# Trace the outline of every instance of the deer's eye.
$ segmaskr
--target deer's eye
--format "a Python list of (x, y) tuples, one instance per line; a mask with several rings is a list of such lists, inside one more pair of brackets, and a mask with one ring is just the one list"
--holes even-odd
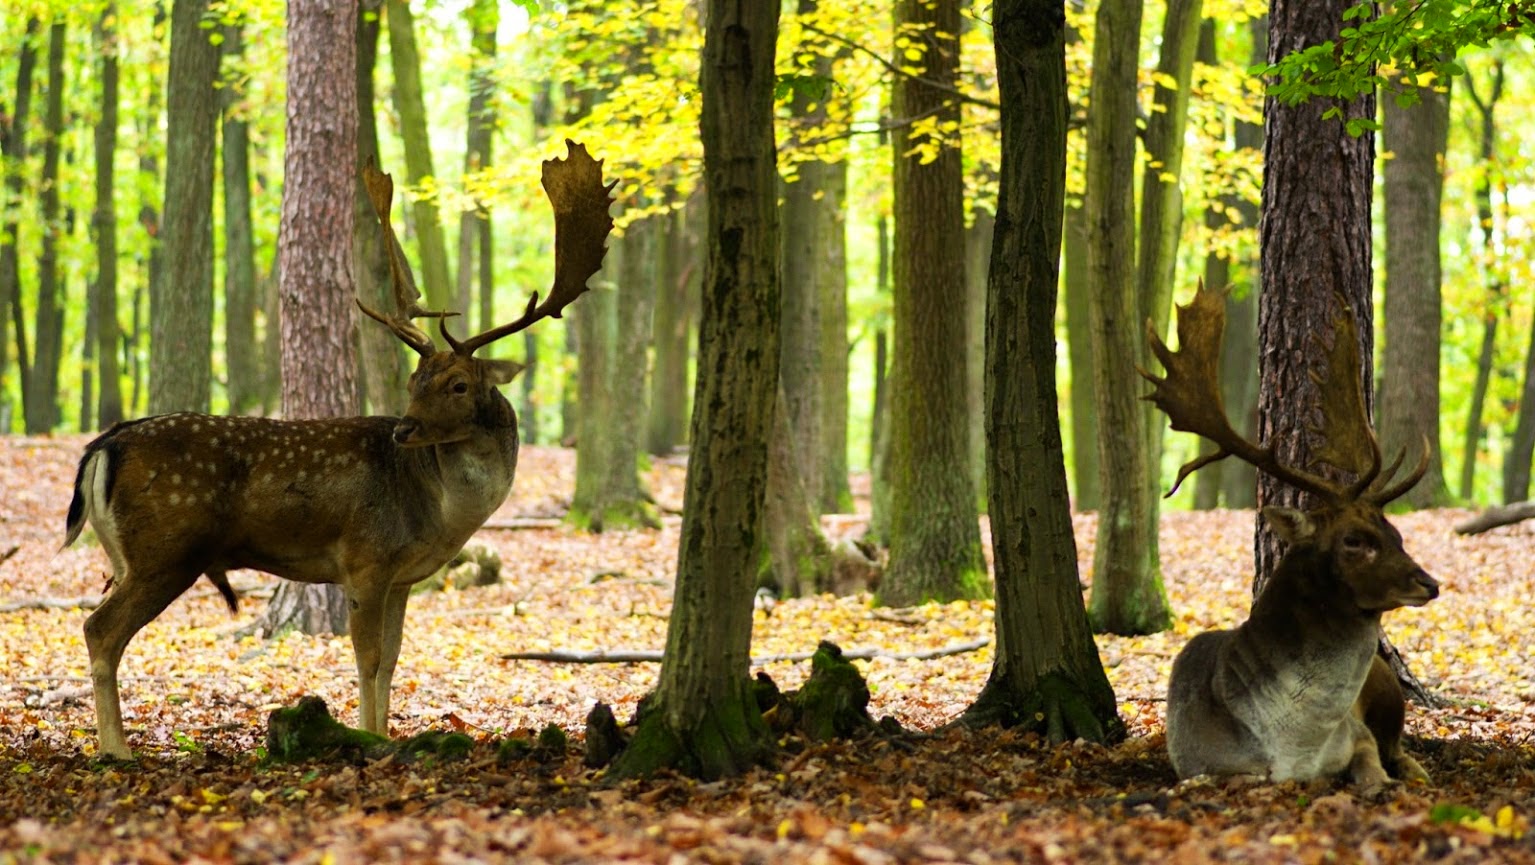
[(469, 385), (466, 381), (461, 380), (453, 382), (451, 389), (454, 394), (462, 395), (468, 393), (469, 389)]
[(1356, 533), (1349, 533), (1344, 536), (1342, 543), (1345, 550), (1351, 552), (1360, 552), (1369, 549), (1371, 546), (1370, 540), (1364, 535)]

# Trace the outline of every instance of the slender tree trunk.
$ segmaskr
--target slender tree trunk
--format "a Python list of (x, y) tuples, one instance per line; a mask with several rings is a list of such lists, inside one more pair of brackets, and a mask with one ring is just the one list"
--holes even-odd
[[(876, 328), (874, 336), (873, 401), (870, 414), (869, 462), (871, 477), (871, 516), (867, 535), (870, 540), (882, 546), (889, 546), (890, 501), (887, 464), (888, 454), (888, 417), (890, 410), (889, 342), (888, 328), (882, 321)], [(890, 297), (890, 240), (889, 221), (882, 213), (876, 220), (877, 263), (876, 290), (879, 297)]]
[(1152, 454), (1147, 452), (1148, 416), (1139, 398), (1141, 389), (1134, 367), (1141, 353), (1138, 323), (1146, 320), (1137, 300), (1134, 269), (1134, 185), (1137, 58), (1142, 0), (1105, 0), (1097, 14), (1089, 112), (1086, 205), (1089, 224), (1088, 265), (1092, 283), (1089, 301), (1095, 369), (1094, 391), (1101, 432), (1098, 443), (1102, 497), (1094, 556), (1089, 612), (1096, 631), (1125, 635), (1156, 633), (1172, 623), (1160, 572), (1158, 534), (1158, 489), (1150, 483)]
[[(288, 114), (282, 220), (279, 235), (283, 387), (283, 414), (290, 419), (357, 415), (353, 319), (355, 292), (352, 273), (355, 170), (357, 164), (356, 7), (336, 7), (327, 0), (289, 0)], [(348, 602), (339, 586), (284, 583), (270, 601), (262, 626), (269, 635), (294, 626), (308, 633), (347, 633)]]
[[(140, 260), (145, 278), (132, 291), (131, 324), (125, 348), (130, 365), (131, 393), (126, 413), (133, 416), (148, 411), (148, 371), (144, 356), (152, 352), (142, 349), (144, 338), (152, 329), (149, 319), (154, 296), (163, 278), (165, 254), (163, 249), (160, 200), (153, 196), (141, 196), (137, 220), (145, 235), (140, 246), (148, 250)], [(162, 120), (162, 87), (148, 87), (138, 119), (139, 134), (146, 140), (158, 138)], [(141, 149), (138, 165), (139, 189), (164, 189), (157, 147), (146, 146)], [(155, 0), (151, 32), (158, 34), (165, 32), (166, 8), (164, 0)], [(164, 51), (163, 43), (157, 40), (151, 45), (157, 55)]]
[[(358, 110), (357, 139), (357, 169), (354, 173), (353, 215), (354, 278), (357, 296), (374, 309), (393, 309), (394, 301), (388, 261), (377, 224), (377, 218), (362, 180), (361, 168), (370, 161), (377, 165), (379, 160), (374, 78), (381, 27), (377, 13), (384, 0), (365, 1), (357, 18), (355, 37), (355, 85)], [(368, 411), (375, 414), (398, 415), (403, 413), (407, 400), (406, 383), (408, 371), (401, 344), (387, 329), (378, 327), (358, 328), (361, 381)]]
[(710, 198), (707, 262), (700, 318), (699, 358), (691, 437), (692, 443), (674, 602), (660, 679), (630, 744), (610, 770), (616, 778), (644, 775), (669, 766), (706, 779), (737, 774), (762, 761), (772, 748), (772, 737), (759, 715), (748, 676), (754, 565), (758, 555), (779, 353), (779, 301), (773, 119), (774, 55), (779, 7), (777, 0), (717, 0), (708, 9), (701, 77), (705, 188)]
[(821, 486), (818, 510), (822, 512), (852, 512), (853, 500), (849, 483), (848, 440), (849, 342), (848, 338), (846, 221), (847, 215), (847, 165), (846, 160), (827, 164), (823, 171), (824, 198), (820, 210), (822, 235), (825, 239), (825, 253), (821, 261), (822, 271), (817, 280), (821, 293), (821, 391), (822, 403)]
[(210, 39), (214, 31), (201, 27), (209, 6), (208, 0), (176, 0), (172, 5), (164, 211), (161, 234), (165, 266), (151, 285), (149, 407), (153, 414), (184, 410), (207, 411), (210, 405), (212, 322), (212, 210), (214, 155), (219, 103), (215, 88), (220, 48)]
[(116, 3), (108, 2), (97, 22), (95, 37), (99, 54), (98, 71), (101, 83), (100, 116), (94, 129), (96, 203), (92, 218), (97, 255), (96, 278), (92, 285), (91, 306), (95, 323), (95, 364), (98, 374), (97, 423), (102, 430), (124, 418), (118, 355), (122, 336), (117, 313), (117, 242), (114, 159), (117, 147), (118, 101), (119, 80), (115, 24), (117, 12)]
[[(972, 483), (963, 357), (968, 344), (965, 303), (952, 287), (964, 285), (962, 165), (958, 143), (921, 138), (893, 141), (894, 253), (894, 335), (891, 403), (889, 415), (889, 565), (880, 587), (878, 602), (894, 606), (988, 596), (991, 589), (980, 546), (976, 497)], [(940, 125), (959, 122), (959, 108), (951, 93), (958, 81), (960, 16), (958, 0), (899, 0), (896, 19), (910, 50), (921, 51), (921, 78), (896, 76), (891, 111), (898, 117), (934, 116)]]
[(1474, 78), (1468, 75), (1464, 86), (1479, 115), (1479, 164), (1475, 187), (1477, 222), (1481, 250), (1480, 261), (1487, 292), (1483, 314), (1483, 331), (1475, 382), (1468, 412), (1465, 441), (1462, 453), (1459, 497), (1468, 503), (1474, 497), (1477, 459), (1483, 434), (1483, 414), (1494, 361), (1498, 319), (1505, 303), (1506, 286), (1500, 246), (1494, 236), (1495, 221), (1492, 194), (1492, 176), (1496, 168), (1497, 140), (1496, 107), (1503, 94), (1505, 79), (1504, 62), (1495, 58), (1488, 95), (1485, 101), (1478, 93)]
[(834, 561), (831, 548), (810, 505), (810, 499), (798, 468), (801, 463), (794, 451), (797, 443), (789, 428), (787, 399), (781, 383), (776, 396), (765, 494), (764, 523), (766, 563), (758, 582), (772, 584), (783, 597), (810, 597), (831, 588)]
[(1054, 323), (1065, 189), (1066, 137), (1066, 89), (1063, 6), (1048, 0), (997, 0), (993, 16), (1002, 104), (1002, 157), (995, 239), (988, 280), (986, 406), (990, 508), (997, 579), (996, 653), (990, 678), (961, 721), (975, 725), (998, 723), (1035, 730), (1057, 743), (1082, 738), (1105, 742), (1122, 737), (1124, 729), (1081, 602), (1056, 395), (1056, 345)]
[[(968, 333), (979, 336), (985, 333), (988, 272), (996, 220), (994, 214), (982, 207), (975, 207), (972, 226), (967, 227), (965, 236), (966, 254), (965, 274), (966, 280), (965, 302)], [(969, 449), (974, 467), (972, 475), (978, 497), (978, 506), (984, 509), (987, 503), (984, 395), (985, 365), (984, 339), (971, 339), (965, 355), (966, 375), (967, 415), (969, 421)]]
[(645, 400), (648, 350), (651, 340), (651, 325), (657, 292), (655, 248), (660, 221), (654, 216), (630, 224), (623, 243), (621, 288), (616, 299), (616, 316), (609, 389), (612, 429), (600, 521), (606, 529), (645, 527), (660, 528), (660, 520), (649, 493), (643, 487), (639, 473), (640, 444), (646, 411)]
[(686, 398), (689, 322), (688, 275), (687, 208), (679, 207), (668, 216), (659, 246), (665, 251), (660, 269), (657, 302), (654, 317), (654, 368), (652, 373), (647, 450), (654, 455), (667, 455), (683, 443), (686, 435)]
[[(0, 230), (0, 335), (14, 321), (17, 377), (25, 410), (29, 371), (21, 297), (18, 239), (20, 214), (25, 193), (26, 135), (33, 89), (32, 78), (36, 62), (36, 38), (41, 26), (39, 19), (28, 17), (24, 39), (18, 50), (15, 94), (9, 118), (0, 115), (0, 156), (3, 160), (4, 176), (3, 226)], [(0, 336), (0, 433), (9, 433), (12, 413), (7, 377), (9, 365), (5, 337)]]
[[(225, 357), (228, 380), (227, 393), (230, 414), (246, 414), (260, 402), (261, 354), (256, 339), (255, 324), (259, 300), (256, 293), (254, 238), (251, 215), (251, 189), (249, 167), (249, 132), (242, 105), (244, 85), (236, 76), (228, 75), (220, 91), (222, 114), (222, 166), (224, 198)], [(224, 52), (231, 58), (238, 58), (244, 51), (241, 23), (224, 25)]]
[[(411, 187), (419, 186), (426, 178), (435, 177), (428, 133), (428, 125), (421, 82), (420, 63), (410, 5), (406, 0), (386, 0), (391, 66), (394, 77), (394, 102), (399, 118), (406, 163), (406, 171)], [(427, 307), (434, 310), (453, 310), (452, 282), (449, 276), (446, 247), (438, 208), (434, 197), (413, 197), (412, 210), (419, 246), (422, 290)]]
[[(492, 136), (496, 119), (492, 100), (494, 81), (491, 72), (495, 62), (499, 10), (496, 0), (475, 0), (467, 14), (471, 27), (472, 39), (464, 164), (464, 175), (466, 179), (476, 172), (488, 169), (491, 164)], [(471, 209), (465, 209), (460, 215), (457, 279), (457, 306), (467, 317), (470, 310), (476, 308), (472, 290), (476, 282), (475, 254), (480, 251), (481, 267), (491, 264), (490, 257), (482, 252), (482, 238), (489, 234), (488, 210), (482, 203)], [(495, 326), (482, 311), (480, 325), (483, 331)]]
[(50, 433), (60, 423), (59, 372), (62, 359), (63, 317), (63, 288), (59, 275), (58, 248), (61, 237), (67, 234), (67, 222), (60, 213), (60, 163), (64, 130), (63, 100), (64, 80), (64, 57), (67, 29), (61, 19), (50, 26), (44, 135), (44, 156), (40, 189), (42, 242), (38, 265), (38, 282), (34, 329), (35, 345), (25, 416), (27, 433), (32, 434)]
[(1439, 240), (1441, 202), (1450, 115), (1450, 91), (1431, 87), (1419, 89), (1420, 103), (1407, 109), (1398, 106), (1395, 99), (1386, 99), (1382, 107), (1385, 145), (1395, 155), (1383, 161), (1386, 274), (1384, 297), (1384, 340), (1378, 410), (1380, 444), (1388, 456), (1405, 447), (1415, 458), (1426, 435), (1432, 458), (1423, 479), (1400, 499), (1413, 507), (1432, 507), (1446, 503), (1447, 496), (1440, 445), (1440, 333), (1442, 314)]
[(1084, 202), (1066, 205), (1063, 231), (1064, 287), (1070, 381), (1070, 412), (1073, 458), (1072, 462), (1073, 502), (1075, 510), (1083, 512), (1096, 511), (1101, 505), (1097, 411), (1094, 384), (1095, 379), (1090, 302), (1091, 281), (1088, 266), (1088, 219)]

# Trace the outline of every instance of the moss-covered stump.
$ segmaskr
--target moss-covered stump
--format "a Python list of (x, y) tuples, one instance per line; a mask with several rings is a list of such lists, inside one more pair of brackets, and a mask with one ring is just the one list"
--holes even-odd
[(275, 709), (269, 715), (266, 742), (268, 758), (277, 762), (296, 762), (314, 759), (331, 759), (339, 756), (348, 759), (374, 759), (391, 753), (394, 745), (387, 737), (346, 726), (335, 720), (323, 699), (310, 695), (302, 698), (294, 706)]
[(534, 759), (544, 762), (563, 760), (568, 750), (569, 738), (565, 731), (557, 725), (551, 723), (543, 728), (534, 740), (523, 736), (515, 736), (501, 741), (497, 746), (497, 761), (502, 764), (528, 759)]
[(611, 709), (607, 704), (599, 702), (595, 705), (586, 718), (584, 764), (590, 768), (601, 768), (610, 764), (627, 744), (627, 740), (619, 726)]
[(1039, 733), (1054, 745), (1079, 739), (1111, 745), (1125, 738), (1126, 731), (1110, 692), (1102, 693), (1074, 680), (1060, 672), (1039, 678), (1033, 690), (1021, 689), (1008, 678), (994, 673), (973, 704), (952, 724), (973, 728), (995, 725), (1010, 729), (1016, 728)]
[(801, 689), (790, 697), (797, 711), (799, 729), (812, 741), (826, 741), (837, 738), (847, 738), (875, 726), (867, 710), (870, 695), (867, 685), (858, 669), (844, 657), (838, 645), (822, 640), (812, 658), (812, 674)]
[(395, 752), (402, 756), (417, 759), (434, 758), (440, 761), (458, 760), (467, 758), (475, 745), (474, 739), (466, 734), (459, 732), (428, 731), (394, 744)]

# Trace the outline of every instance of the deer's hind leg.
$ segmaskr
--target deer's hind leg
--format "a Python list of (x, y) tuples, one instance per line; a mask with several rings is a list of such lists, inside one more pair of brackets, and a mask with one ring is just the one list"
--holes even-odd
[(103, 603), (85, 620), (84, 634), (89, 654), (100, 755), (128, 761), (132, 757), (123, 729), (117, 671), (125, 646), (143, 627), (155, 618), (194, 583), (199, 575), (197, 571), (186, 569), (164, 569), (156, 571), (143, 571), (119, 567), (112, 588)]

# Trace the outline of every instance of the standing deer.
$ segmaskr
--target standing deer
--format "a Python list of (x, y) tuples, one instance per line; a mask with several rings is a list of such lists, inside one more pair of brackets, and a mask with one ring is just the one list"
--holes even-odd
[(113, 565), (110, 594), (85, 623), (101, 755), (130, 760), (121, 715), (117, 671), (125, 644), (204, 574), (212, 581), (233, 611), (237, 599), (224, 574), (232, 568), (252, 568), (300, 582), (340, 584), (346, 593), (359, 682), (360, 727), (387, 736), (389, 695), (410, 587), (445, 564), (504, 501), (513, 480), (519, 448), (516, 413), (498, 388), (523, 368), (514, 362), (474, 357), (476, 350), (560, 312), (583, 293), (604, 258), (613, 184), (603, 185), (601, 166), (582, 145), (567, 141), (569, 158), (544, 161), (541, 180), (555, 212), (556, 255), (554, 283), (542, 304), (534, 292), (522, 317), (461, 342), (450, 336), (441, 313), (438, 327), (449, 348), (442, 351), (409, 319), (426, 315), (390, 222), (391, 178), (368, 165), (363, 177), (383, 234), (397, 309), (389, 317), (357, 304), (421, 356), (408, 384), (410, 397), (404, 416), (289, 421), (182, 413), (119, 423), (88, 444), (80, 462), (67, 519), (67, 548), (89, 520)]
[(1401, 534), (1384, 518), (1382, 506), (1408, 491), (1425, 474), (1429, 458), (1427, 440), (1419, 466), (1392, 485), (1402, 455), (1382, 472), (1380, 447), (1368, 420), (1359, 383), (1357, 335), (1346, 305), (1335, 330), (1324, 396), (1321, 459), (1358, 477), (1343, 484), (1281, 463), (1271, 446), (1262, 448), (1233, 431), (1222, 403), (1217, 375), (1224, 321), (1224, 293), (1200, 287), (1194, 301), (1178, 310), (1179, 352), (1171, 352), (1147, 323), (1150, 345), (1167, 370), (1163, 379), (1140, 371), (1155, 386), (1148, 398), (1167, 414), (1174, 430), (1198, 433), (1218, 449), (1183, 466), (1172, 490), (1193, 470), (1232, 455), (1312, 495), (1318, 504), (1307, 510), (1267, 506), (1261, 516), (1289, 546), (1241, 626), (1195, 635), (1174, 660), (1167, 699), (1167, 742), (1172, 764), (1180, 778), (1208, 775), (1257, 775), (1277, 780), (1307, 780), (1347, 773), (1363, 794), (1374, 795), (1392, 778), (1428, 780), (1426, 772), (1401, 746), (1405, 699), (1394, 674), (1377, 653), (1381, 615), (1390, 609), (1423, 605), (1438, 595), (1439, 585), (1403, 548)]

